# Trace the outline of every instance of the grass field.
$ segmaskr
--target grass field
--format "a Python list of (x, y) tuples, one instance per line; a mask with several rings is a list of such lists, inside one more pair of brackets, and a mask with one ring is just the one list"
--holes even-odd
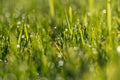
[(0, 0), (0, 80), (120, 80), (120, 0)]

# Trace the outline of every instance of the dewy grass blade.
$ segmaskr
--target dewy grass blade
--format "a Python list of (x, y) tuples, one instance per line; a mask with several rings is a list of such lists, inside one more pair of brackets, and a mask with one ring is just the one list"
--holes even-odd
[[(120, 18), (119, 20), (120, 14), (120, 0), (0, 0), (0, 58), (0, 80), (10, 79), (13, 80), (29, 80), (27, 79), (36, 80), (81, 80), (112, 80), (110, 79), (116, 80), (120, 80), (120, 70), (119, 72), (120, 64)], [(113, 17), (112, 15), (113, 12)]]
[(71, 37), (72, 36), (72, 32), (70, 20), (68, 17), (67, 12), (65, 9), (65, 14), (68, 27)]

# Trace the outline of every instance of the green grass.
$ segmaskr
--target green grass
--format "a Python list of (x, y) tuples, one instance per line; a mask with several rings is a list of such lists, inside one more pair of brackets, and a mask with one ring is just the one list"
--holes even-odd
[(120, 72), (119, 67), (120, 69), (120, 5), (119, 7), (120, 1), (118, 0), (0, 0), (0, 80), (119, 80)]

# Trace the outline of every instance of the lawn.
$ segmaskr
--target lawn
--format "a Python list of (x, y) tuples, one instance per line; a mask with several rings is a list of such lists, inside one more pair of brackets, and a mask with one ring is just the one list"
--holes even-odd
[(120, 80), (120, 22), (120, 0), (0, 0), (0, 80)]

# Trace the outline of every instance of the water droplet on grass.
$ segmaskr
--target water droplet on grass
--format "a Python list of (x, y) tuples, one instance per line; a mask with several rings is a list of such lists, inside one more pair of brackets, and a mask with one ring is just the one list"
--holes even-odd
[(19, 48), (20, 48), (20, 45), (18, 43), (16, 47)]
[(6, 59), (5, 58), (4, 63), (8, 63), (8, 60)]
[(92, 48), (93, 54), (97, 54), (97, 52), (96, 48)]
[(23, 40), (25, 37), (25, 35), (22, 35)]
[(22, 19), (24, 20), (26, 16), (24, 15), (26, 14), (22, 14)]
[(17, 25), (20, 25), (21, 23), (21, 21), (19, 21), (18, 20)]
[(90, 48), (93, 46), (89, 45), (87, 46)]
[(2, 62), (2, 59), (0, 59), (0, 62)]
[(30, 26), (31, 25), (27, 24), (27, 27), (30, 28)]
[(58, 66), (61, 67), (64, 65), (64, 61), (63, 60), (59, 60), (58, 62)]
[(91, 16), (91, 13), (89, 12), (86, 14), (89, 16)]
[(103, 14), (106, 14), (106, 9), (104, 9), (102, 10)]
[(65, 31), (67, 32), (68, 30), (66, 27)]
[(62, 58), (62, 53), (58, 53), (57, 57), (58, 55), (58, 58)]
[(117, 51), (120, 55), (120, 46), (117, 47)]
[(54, 28), (55, 29), (57, 29), (56, 25)]
[(33, 36), (31, 33), (30, 35), (31, 39)]

